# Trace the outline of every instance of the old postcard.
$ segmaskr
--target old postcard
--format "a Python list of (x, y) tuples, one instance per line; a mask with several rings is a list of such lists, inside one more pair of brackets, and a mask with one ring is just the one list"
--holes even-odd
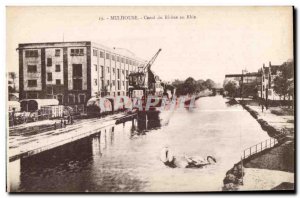
[(280, 7), (161, 7), (62, 7), (7, 6), (6, 11), (7, 99), (7, 192), (165, 192), (274, 191), (294, 192), (295, 186), (295, 114), (293, 21), (294, 11), (292, 6)]

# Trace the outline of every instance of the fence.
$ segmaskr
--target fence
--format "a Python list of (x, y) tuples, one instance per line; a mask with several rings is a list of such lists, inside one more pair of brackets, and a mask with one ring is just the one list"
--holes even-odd
[(276, 136), (270, 138), (257, 144), (250, 147), (244, 150), (242, 155), (242, 159), (245, 159), (253, 155), (263, 151), (263, 150), (274, 147), (276, 145), (282, 140), (286, 137), (284, 132)]
[(62, 128), (66, 127), (67, 126), (63, 123), (59, 122), (55, 122), (54, 124), (42, 126), (33, 126), (20, 129), (15, 129), (8, 131), (10, 132), (10, 136), (18, 135), (23, 134), (21, 135), (32, 134), (38, 133), (45, 132)]

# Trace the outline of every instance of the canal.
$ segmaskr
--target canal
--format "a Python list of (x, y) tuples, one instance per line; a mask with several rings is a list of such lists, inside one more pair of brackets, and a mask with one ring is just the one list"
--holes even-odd
[[(226, 172), (239, 160), (244, 149), (268, 138), (267, 133), (263, 131), (258, 123), (240, 105), (227, 105), (227, 99), (220, 96), (199, 98), (196, 102), (196, 108), (190, 109), (181, 108), (167, 114), (161, 122), (150, 118), (146, 125), (143, 119), (125, 122), (108, 128), (92, 136), (21, 160), (20, 165), (20, 172), (18, 185), (15, 191), (70, 192), (76, 191), (87, 192), (150, 192), (201, 191), (220, 191), (223, 185), (223, 180)], [(177, 157), (185, 155), (194, 156), (204, 156), (211, 155), (216, 158), (217, 164), (198, 169), (178, 168), (169, 168), (160, 161), (160, 152), (167, 145)]]

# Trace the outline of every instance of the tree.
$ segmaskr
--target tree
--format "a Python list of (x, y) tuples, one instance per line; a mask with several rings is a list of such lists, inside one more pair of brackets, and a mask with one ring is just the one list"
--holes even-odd
[(15, 92), (16, 92), (15, 78), (16, 79), (17, 78), (17, 74), (14, 72), (9, 72), (8, 74), (10, 79), (12, 79), (12, 83), (10, 80), (9, 82), (13, 85), (8, 87), (10, 93)]
[(243, 84), (243, 88), (242, 93), (243, 97), (253, 96), (255, 98), (257, 97), (258, 91), (258, 85), (256, 81), (254, 81), (250, 83)]
[(207, 79), (205, 82), (207, 88), (210, 90), (216, 87), (216, 85), (214, 81), (210, 79)]
[(200, 79), (196, 81), (194, 78), (190, 77), (184, 81), (178, 80), (178, 79), (172, 82), (172, 84), (176, 89), (176, 94), (177, 96), (182, 95), (193, 94), (197, 94), (207, 89), (211, 89), (215, 87), (215, 85), (216, 85), (214, 81), (210, 79), (208, 79), (205, 81), (201, 79)]
[(186, 79), (183, 85), (184, 85), (184, 90), (185, 94), (192, 94), (196, 93), (197, 89), (196, 87), (197, 85), (196, 81), (191, 77), (190, 77)]
[(273, 80), (274, 84), (273, 88), (274, 90), (280, 97), (283, 96), (284, 101), (287, 95), (293, 95), (294, 91), (294, 63), (293, 61), (289, 61), (284, 63), (279, 67), (279, 71), (277, 75)]
[(239, 83), (237, 81), (233, 80), (225, 80), (223, 86), (225, 91), (227, 91), (229, 96), (234, 97), (236, 97), (237, 93), (239, 89)]

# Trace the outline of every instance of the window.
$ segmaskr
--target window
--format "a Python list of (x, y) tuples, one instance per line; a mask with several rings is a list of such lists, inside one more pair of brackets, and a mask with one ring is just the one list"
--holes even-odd
[(101, 88), (104, 89), (104, 80), (101, 80)]
[(59, 105), (62, 105), (63, 103), (63, 95), (57, 95), (57, 100), (59, 101)]
[(97, 65), (95, 63), (94, 68), (95, 66), (95, 71), (97, 71)]
[(125, 85), (125, 81), (123, 81), (122, 84), (123, 88)]
[(110, 73), (110, 69), (111, 68), (107, 67), (107, 73)]
[(128, 64), (128, 59), (126, 59), (126, 64)]
[(124, 58), (122, 58), (122, 63), (124, 63)]
[(27, 73), (36, 73), (37, 71), (37, 66), (35, 65), (28, 65), (27, 71), (29, 72)]
[(55, 56), (58, 57), (60, 56), (60, 49), (55, 49)]
[(82, 64), (73, 64), (73, 77), (82, 77)]
[(104, 75), (104, 66), (101, 66), (101, 76), (103, 79)]
[(46, 92), (48, 95), (52, 95), (53, 93), (53, 88), (52, 87), (48, 87), (46, 88)]
[(28, 80), (28, 87), (37, 87), (37, 80)]
[(115, 55), (112, 55), (112, 60), (115, 61)]
[(120, 69), (117, 69), (117, 74), (119, 80), (120, 78)]
[(25, 52), (25, 56), (26, 58), (31, 57), (38, 57), (38, 50), (26, 50)]
[(117, 62), (120, 62), (120, 58), (121, 57), (117, 56)]
[(126, 70), (126, 78), (128, 75), (128, 70)]
[(117, 81), (118, 89), (119, 91), (120, 89), (120, 81)]
[(97, 50), (93, 49), (93, 56), (97, 56), (98, 52)]
[(56, 65), (55, 67), (55, 71), (58, 72), (62, 71), (61, 70), (60, 65)]
[(108, 79), (107, 81), (107, 85), (109, 86), (110, 85), (110, 81)]
[(106, 59), (110, 59), (110, 54), (108, 53), (106, 53)]
[(104, 52), (100, 51), (100, 57), (103, 58), (104, 58)]
[(85, 103), (85, 95), (81, 94), (79, 96), (79, 103)]
[(122, 74), (124, 75), (124, 70), (122, 70)]
[(115, 86), (115, 80), (111, 81), (113, 82), (113, 86)]
[(71, 49), (71, 56), (83, 56), (84, 54), (84, 49)]
[(47, 58), (47, 66), (52, 66), (52, 58)]
[(56, 79), (56, 85), (61, 85), (61, 80), (60, 79)]
[(68, 98), (69, 104), (74, 104), (75, 103), (75, 99), (74, 95), (69, 95)]
[(52, 73), (47, 73), (47, 81), (52, 81)]
[(73, 90), (82, 90), (82, 79), (73, 79)]
[(113, 73), (115, 76), (115, 68), (113, 68)]
[(94, 79), (94, 85), (97, 86), (98, 85), (97, 80), (98, 79)]

